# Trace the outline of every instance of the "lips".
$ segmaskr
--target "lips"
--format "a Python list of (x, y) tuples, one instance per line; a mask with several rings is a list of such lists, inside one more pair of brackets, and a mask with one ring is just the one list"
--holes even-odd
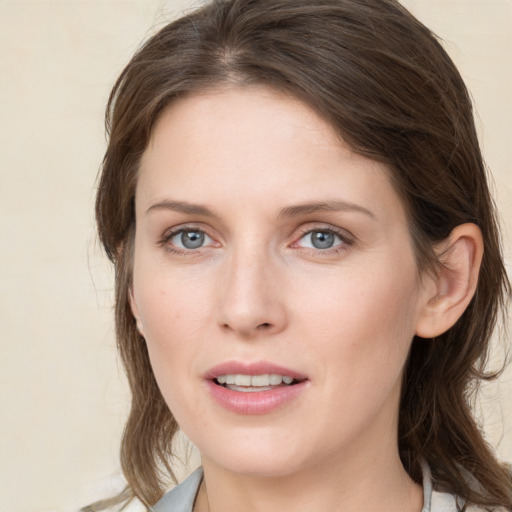
[(227, 410), (240, 414), (264, 414), (281, 407), (298, 397), (309, 386), (309, 381), (305, 375), (292, 369), (267, 362), (246, 363), (231, 361), (216, 366), (209, 370), (205, 376), (206, 384), (211, 395), (217, 403)]

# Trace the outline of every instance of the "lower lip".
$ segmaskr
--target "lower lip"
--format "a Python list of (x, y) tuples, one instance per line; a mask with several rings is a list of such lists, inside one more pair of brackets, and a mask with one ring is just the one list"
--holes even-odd
[(233, 391), (217, 384), (209, 379), (207, 383), (209, 391), (215, 400), (224, 408), (235, 413), (248, 415), (265, 414), (281, 407), (297, 398), (306, 388), (307, 384), (307, 380), (289, 386), (277, 387), (274, 389), (263, 391), (247, 392)]

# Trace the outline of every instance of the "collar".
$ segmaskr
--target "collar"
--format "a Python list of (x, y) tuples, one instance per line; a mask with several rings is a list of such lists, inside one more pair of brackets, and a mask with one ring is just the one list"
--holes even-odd
[[(192, 473), (180, 484), (167, 493), (152, 507), (149, 508), (150, 512), (193, 512), (193, 507), (196, 496), (204, 476), (202, 467), (199, 467)], [(429, 466), (424, 460), (422, 464), (423, 480), (423, 505), (422, 512), (457, 512), (458, 509), (456, 499), (452, 494), (440, 492), (433, 490), (431, 471)]]

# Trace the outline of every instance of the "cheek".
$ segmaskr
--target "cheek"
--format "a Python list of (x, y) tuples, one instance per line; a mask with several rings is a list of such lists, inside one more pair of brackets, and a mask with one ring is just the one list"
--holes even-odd
[(203, 325), (208, 314), (207, 305), (212, 302), (208, 300), (212, 282), (199, 272), (188, 272), (174, 268), (164, 261), (146, 261), (143, 254), (134, 270), (134, 294), (141, 318), (144, 323), (145, 336), (153, 342), (171, 344), (182, 337), (193, 336)]
[[(323, 364), (325, 374), (339, 373), (336, 379), (343, 379), (352, 387), (356, 382), (362, 389), (384, 383), (386, 379), (395, 380), (400, 374), (414, 334), (419, 286), (414, 261), (410, 259), (393, 264), (382, 259), (371, 267), (365, 266), (361, 272), (353, 268), (331, 280), (328, 295), (317, 289), (301, 301), (301, 322), (307, 339), (317, 339), (312, 348), (316, 351), (325, 351)], [(333, 365), (331, 361), (339, 361), (338, 365)]]
[(207, 332), (214, 323), (211, 294), (214, 284), (211, 278), (207, 279), (201, 272), (188, 272), (173, 268), (165, 262), (145, 259), (146, 254), (142, 253), (136, 263), (134, 270), (134, 295), (143, 325), (144, 335), (151, 363), (157, 382), (168, 404), (178, 408), (182, 392), (180, 388), (192, 379), (197, 379), (194, 363), (205, 349), (204, 344), (212, 340)]
[(144, 322), (144, 335), (153, 372), (159, 387), (166, 402), (176, 419), (181, 423), (181, 419), (188, 416), (183, 411), (187, 411), (187, 402), (194, 403), (192, 398), (187, 395), (187, 387), (194, 377), (194, 373), (192, 363), (200, 352), (200, 347), (193, 341), (198, 339), (199, 325), (197, 311), (197, 301), (191, 296), (181, 293), (179, 288), (165, 286), (165, 280), (160, 279), (153, 287), (146, 283), (139, 289), (138, 296), (142, 304), (141, 316)]

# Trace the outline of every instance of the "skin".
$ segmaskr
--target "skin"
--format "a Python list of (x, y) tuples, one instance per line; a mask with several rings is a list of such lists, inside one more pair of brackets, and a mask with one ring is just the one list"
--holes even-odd
[[(419, 275), (404, 208), (391, 183), (386, 166), (356, 154), (338, 138), (331, 127), (304, 104), (263, 88), (227, 88), (189, 96), (171, 105), (159, 119), (142, 160), (136, 196), (136, 228), (132, 309), (148, 347), (154, 373), (167, 403), (185, 433), (200, 450), (205, 474), (195, 511), (235, 511), (421, 511), (422, 488), (411, 481), (399, 461), (396, 436), (401, 377), (413, 335), (446, 328), (433, 312), (448, 304), (438, 291), (445, 281)], [(267, 414), (245, 415), (225, 410), (209, 396), (203, 376), (214, 365), (233, 360), (248, 362), (269, 361), (305, 374), (309, 382), (296, 399)], [(180, 228), (205, 233), (204, 244), (196, 249), (183, 248)], [(312, 246), (311, 232), (334, 232), (332, 248), (319, 249)], [(331, 210), (285, 208), (328, 201)], [(472, 263), (476, 255), (467, 233), (462, 233), (462, 256), (468, 244)], [(184, 202), (209, 210), (183, 208)], [(442, 296), (450, 296), (454, 286), (449, 285)]]

